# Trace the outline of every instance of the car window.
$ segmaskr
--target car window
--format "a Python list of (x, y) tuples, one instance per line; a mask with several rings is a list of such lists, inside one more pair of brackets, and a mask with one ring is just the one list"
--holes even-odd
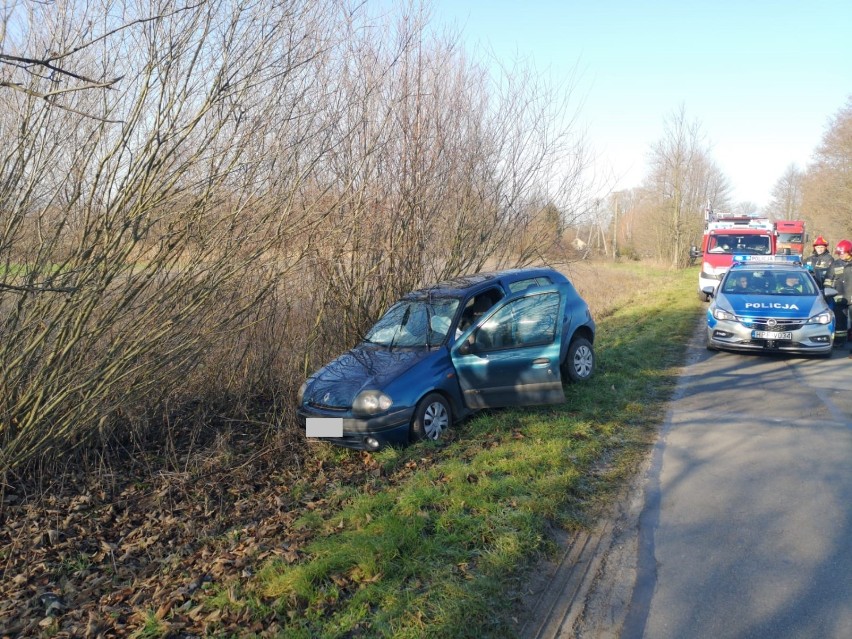
[(804, 273), (795, 271), (789, 271), (787, 272), (778, 272), (774, 274), (774, 281), (775, 285), (772, 293), (778, 295), (791, 295), (795, 296), (810, 295), (816, 295), (816, 288), (810, 277)]
[(445, 299), (441, 300), (432, 300), (427, 307), (428, 313), (430, 317), (430, 330), (431, 328), (430, 343), (434, 344), (441, 342), (448, 333), (453, 319), (460, 302), (460, 299)]
[(745, 294), (759, 292), (762, 288), (762, 283), (750, 273), (739, 272), (735, 274), (731, 273), (726, 279), (722, 292), (729, 294)]
[(481, 350), (490, 350), (549, 344), (555, 339), (560, 302), (559, 293), (551, 292), (538, 295), (532, 295), (515, 300), (498, 310), (476, 333), (475, 344)]
[(478, 294), (467, 301), (458, 323), (457, 330), (457, 336), (464, 331), (477, 322), (482, 315), (496, 304), (503, 296), (502, 290), (495, 288), (491, 288)]
[(552, 284), (551, 279), (545, 276), (541, 276), (539, 277), (526, 279), (517, 281), (509, 284), (509, 290), (513, 293), (519, 292), (534, 286), (547, 286)]

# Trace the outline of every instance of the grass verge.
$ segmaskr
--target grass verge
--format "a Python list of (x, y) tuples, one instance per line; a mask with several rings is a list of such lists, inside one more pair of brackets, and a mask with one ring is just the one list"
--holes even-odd
[(598, 371), (590, 383), (566, 386), (567, 403), (560, 406), (483, 412), (459, 427), (449, 441), (438, 444), (422, 443), (402, 450), (390, 449), (378, 454), (385, 480), (379, 488), (360, 492), (351, 486), (340, 486), (340, 499), (323, 508), (305, 512), (297, 525), (310, 540), (300, 557), (269, 561), (253, 580), (217, 604), (242, 611), (285, 637), (507, 637), (513, 634), (511, 616), (513, 587), (531, 564), (551, 547), (547, 530), (555, 525), (571, 530), (589, 526), (625, 479), (629, 478), (653, 441), (701, 306), (696, 297), (694, 268), (675, 273), (645, 266), (643, 294), (598, 321)]

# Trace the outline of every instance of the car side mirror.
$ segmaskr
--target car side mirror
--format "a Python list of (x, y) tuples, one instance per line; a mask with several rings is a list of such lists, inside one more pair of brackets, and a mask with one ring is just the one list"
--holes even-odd
[(702, 293), (703, 293), (709, 297), (713, 297), (715, 293), (715, 288), (713, 287), (705, 287), (702, 289)]
[(702, 252), (698, 247), (694, 245), (690, 247), (689, 255), (691, 259), (696, 259), (702, 256)]
[(823, 293), (824, 297), (829, 298), (836, 296), (839, 292), (834, 288), (830, 287), (826, 287), (823, 289)]
[(475, 333), (468, 336), (466, 340), (460, 345), (457, 352), (462, 355), (468, 355), (475, 352)]

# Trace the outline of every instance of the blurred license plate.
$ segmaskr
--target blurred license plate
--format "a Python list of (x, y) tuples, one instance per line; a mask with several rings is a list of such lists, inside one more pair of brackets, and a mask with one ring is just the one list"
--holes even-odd
[(343, 436), (343, 418), (306, 418), (306, 437), (334, 437), (339, 438)]
[(792, 332), (784, 332), (762, 331), (756, 330), (752, 332), (752, 339), (788, 340), (792, 340)]

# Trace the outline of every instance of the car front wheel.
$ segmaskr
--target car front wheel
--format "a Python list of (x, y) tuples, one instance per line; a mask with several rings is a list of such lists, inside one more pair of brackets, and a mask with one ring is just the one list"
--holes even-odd
[(568, 349), (565, 360), (562, 367), (563, 375), (568, 377), (573, 382), (585, 381), (593, 375), (595, 366), (595, 357), (592, 345), (586, 338), (579, 337), (572, 341)]
[(418, 405), (411, 426), (412, 435), (414, 439), (424, 439), (439, 440), (443, 433), (452, 425), (452, 414), (447, 400), (441, 395), (437, 393), (429, 393)]

